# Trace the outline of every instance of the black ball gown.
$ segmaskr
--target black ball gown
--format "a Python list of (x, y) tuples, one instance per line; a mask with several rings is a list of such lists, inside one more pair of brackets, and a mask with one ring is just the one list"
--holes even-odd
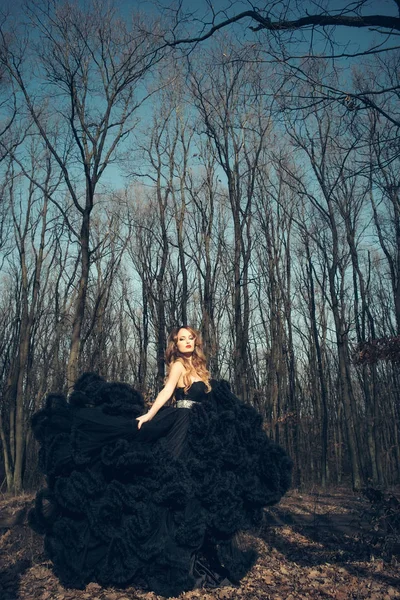
[(47, 487), (39, 491), (29, 517), (31, 526), (45, 537), (45, 549), (62, 584), (67, 587), (80, 588), (93, 581), (106, 585), (137, 585), (165, 596), (177, 595), (195, 587), (219, 584), (227, 579), (236, 583), (245, 575), (255, 560), (254, 550), (240, 551), (236, 541), (238, 532), (253, 528), (261, 523), (263, 508), (278, 501), (290, 486), (291, 461), (284, 450), (269, 440), (262, 427), (262, 419), (255, 409), (239, 400), (224, 381), (212, 381), (212, 391), (207, 394), (204, 382), (194, 382), (185, 394), (183, 388), (176, 388), (176, 407), (165, 406), (138, 431), (136, 417), (144, 412), (143, 399), (130, 385), (119, 383), (109, 383), (95, 374), (84, 374), (76, 383), (69, 399), (59, 394), (48, 394), (44, 407), (32, 416), (32, 426), (35, 436), (40, 443), (39, 460), (41, 469), (46, 476)]

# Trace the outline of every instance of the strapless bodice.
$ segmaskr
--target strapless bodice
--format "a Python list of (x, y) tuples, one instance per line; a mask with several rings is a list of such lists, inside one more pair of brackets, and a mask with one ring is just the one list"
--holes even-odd
[(177, 387), (175, 391), (175, 397), (177, 401), (184, 400), (189, 400), (197, 402), (201, 402), (205, 399), (206, 395), (206, 384), (202, 381), (197, 381), (192, 383), (192, 384), (185, 394), (183, 387)]

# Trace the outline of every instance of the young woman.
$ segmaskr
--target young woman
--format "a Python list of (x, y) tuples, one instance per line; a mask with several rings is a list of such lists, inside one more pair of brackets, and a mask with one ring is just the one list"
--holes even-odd
[(210, 375), (206, 367), (206, 360), (203, 350), (200, 334), (190, 327), (186, 326), (181, 328), (173, 329), (168, 337), (168, 344), (165, 355), (167, 368), (167, 376), (165, 385), (158, 395), (149, 411), (145, 414), (137, 418), (139, 430), (144, 424), (143, 432), (149, 433), (154, 430), (156, 438), (161, 433), (155, 422), (149, 428), (149, 423), (155, 416), (157, 422), (168, 419), (169, 414), (164, 412), (159, 413), (160, 410), (171, 397), (175, 396), (176, 408), (183, 409), (178, 412), (174, 411), (174, 418), (172, 426), (167, 435), (168, 450), (176, 457), (189, 450), (186, 437), (190, 418), (190, 409), (194, 407), (194, 402), (201, 402), (211, 390)]
[[(127, 384), (109, 383), (97, 375), (85, 374), (77, 382), (68, 403), (61, 395), (49, 395), (44, 406), (32, 419), (33, 430), (41, 444), (40, 465), (47, 478), (47, 487), (37, 494), (35, 507), (30, 514), (31, 526), (45, 536), (45, 548), (62, 583), (69, 587), (82, 587), (92, 580), (107, 585), (139, 585), (165, 596), (175, 596), (188, 589), (237, 583), (248, 571), (255, 559), (255, 552), (239, 550), (237, 542), (239, 532), (261, 524), (263, 508), (278, 501), (290, 485), (291, 462), (282, 448), (270, 442), (263, 429), (261, 418), (255, 410), (234, 396), (226, 382), (211, 381), (198, 332), (186, 325), (170, 333), (166, 355), (168, 372), (165, 385), (147, 413), (143, 414), (143, 402), (140, 396)], [(166, 406), (166, 402), (174, 396), (176, 406)]]

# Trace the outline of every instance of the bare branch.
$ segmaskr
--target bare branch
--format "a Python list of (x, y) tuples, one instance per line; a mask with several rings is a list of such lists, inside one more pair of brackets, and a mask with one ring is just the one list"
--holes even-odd
[(320, 14), (310, 15), (293, 20), (272, 21), (269, 17), (265, 17), (259, 12), (255, 10), (248, 10), (213, 25), (205, 34), (188, 38), (175, 39), (167, 42), (169, 45), (174, 46), (185, 44), (191, 44), (204, 41), (209, 38), (218, 31), (234, 23), (248, 19), (256, 21), (259, 25), (249, 28), (254, 32), (264, 30), (275, 32), (318, 27), (337, 26), (356, 28), (374, 28), (379, 27), (391, 32), (396, 31), (400, 31), (400, 18), (383, 15), (375, 15), (355, 16)]

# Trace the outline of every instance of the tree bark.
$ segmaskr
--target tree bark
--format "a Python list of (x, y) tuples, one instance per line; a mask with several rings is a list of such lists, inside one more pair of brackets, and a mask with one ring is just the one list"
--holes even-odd
[(79, 242), (81, 251), (81, 270), (73, 317), (71, 342), (67, 370), (67, 381), (68, 389), (72, 389), (75, 382), (78, 377), (79, 367), (79, 360), (81, 345), (81, 336), (84, 319), (90, 266), (89, 238), (90, 232), (90, 218), (91, 208), (88, 208), (83, 211)]

